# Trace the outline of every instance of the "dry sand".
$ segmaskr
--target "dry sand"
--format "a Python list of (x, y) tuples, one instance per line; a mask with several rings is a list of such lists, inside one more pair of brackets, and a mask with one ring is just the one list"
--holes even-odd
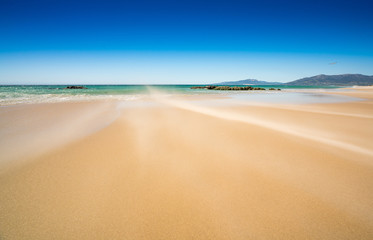
[[(373, 239), (373, 89), (347, 91), (347, 95), (365, 97), (365, 101), (329, 104), (241, 106), (204, 106), (189, 100), (154, 98), (152, 105), (117, 108), (114, 103), (107, 104), (98, 111), (97, 104), (53, 104), (4, 109), (0, 109), (0, 115), (7, 116), (0, 123), (3, 151), (8, 153), (1, 158), (3, 170), (0, 175), (0, 239), (80, 239), (324, 239)], [(58, 126), (64, 130), (39, 134), (47, 126), (53, 130)], [(23, 145), (33, 137), (37, 141), (33, 147)], [(27, 141), (22, 139), (22, 132), (29, 131)], [(41, 145), (44, 151), (31, 151)], [(6, 145), (6, 139), (12, 139), (13, 144)], [(26, 115), (35, 121), (24, 121)], [(18, 149), (22, 154), (10, 154)], [(83, 117), (82, 123), (73, 125)], [(63, 133), (72, 137), (62, 137)]]

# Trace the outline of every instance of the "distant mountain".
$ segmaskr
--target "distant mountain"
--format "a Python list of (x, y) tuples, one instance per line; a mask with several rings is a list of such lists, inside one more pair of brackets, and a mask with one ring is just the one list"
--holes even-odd
[(373, 85), (373, 76), (369, 76), (360, 74), (354, 74), (332, 75), (322, 75), (324, 74), (320, 75), (304, 78), (286, 83), (284, 84), (287, 85), (310, 86), (345, 86), (360, 85), (364, 86), (369, 85)]
[(216, 83), (212, 85), (280, 85), (284, 83), (276, 82), (271, 82), (261, 81), (254, 79), (247, 79), (245, 80), (231, 81)]
[(255, 79), (250, 79), (234, 81), (229, 81), (212, 84), (215, 85), (286, 85), (309, 86), (349, 86), (358, 85), (362, 86), (373, 85), (373, 76), (364, 75), (360, 74), (353, 74), (331, 75), (326, 75), (322, 74), (316, 76), (304, 78), (293, 81), (287, 83), (275, 82), (260, 81)]

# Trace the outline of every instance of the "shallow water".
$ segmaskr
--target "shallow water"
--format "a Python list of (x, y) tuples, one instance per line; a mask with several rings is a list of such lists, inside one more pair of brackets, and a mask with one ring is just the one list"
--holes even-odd
[(89, 89), (64, 89), (67, 85), (32, 85), (24, 86), (18, 85), (16, 86), (0, 86), (0, 106), (23, 104), (66, 102), (94, 101), (99, 100), (109, 100), (130, 101), (143, 100), (155, 94), (167, 96), (200, 96), (213, 94), (230, 98), (242, 101), (256, 101), (268, 103), (312, 103), (353, 101), (358, 100), (353, 98), (321, 94), (326, 91), (337, 91), (338, 87), (300, 86), (257, 86), (267, 88), (281, 88), (282, 92), (276, 91), (220, 91), (201, 89), (190, 89), (193, 85), (98, 85), (91, 85), (85, 86)]

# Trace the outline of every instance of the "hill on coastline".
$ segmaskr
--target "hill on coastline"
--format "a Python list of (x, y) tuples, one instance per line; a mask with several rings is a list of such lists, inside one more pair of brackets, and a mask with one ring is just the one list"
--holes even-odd
[(215, 85), (280, 85), (284, 83), (279, 82), (273, 82), (261, 81), (254, 79), (244, 79), (246, 80), (230, 81), (223, 82), (217, 83), (212, 84)]
[(363, 85), (361, 86), (373, 85), (373, 76), (369, 76), (360, 74), (353, 74), (331, 75), (325, 75), (321, 74), (316, 76), (304, 78), (293, 81), (284, 84), (287, 85), (310, 86), (342, 86)]
[(364, 86), (373, 85), (373, 76), (364, 75), (360, 74), (353, 74), (331, 75), (326, 75), (322, 74), (316, 76), (308, 77), (285, 83), (277, 82), (273, 82), (261, 81), (254, 79), (249, 79), (234, 81), (229, 81), (212, 84), (215, 85), (282, 85), (305, 86), (350, 86), (357, 85)]

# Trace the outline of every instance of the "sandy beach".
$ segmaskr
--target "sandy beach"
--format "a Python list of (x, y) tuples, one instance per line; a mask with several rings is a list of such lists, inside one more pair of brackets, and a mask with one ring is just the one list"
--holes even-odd
[(266, 104), (208, 105), (189, 99), (152, 96), (150, 103), (122, 104), (114, 102), (35, 104), (0, 108), (0, 240), (35, 239), (41, 240), (58, 239), (135, 239), (339, 239), (373, 239), (373, 87), (365, 87), (330, 93), (362, 98), (358, 101), (338, 103), (310, 104)]

